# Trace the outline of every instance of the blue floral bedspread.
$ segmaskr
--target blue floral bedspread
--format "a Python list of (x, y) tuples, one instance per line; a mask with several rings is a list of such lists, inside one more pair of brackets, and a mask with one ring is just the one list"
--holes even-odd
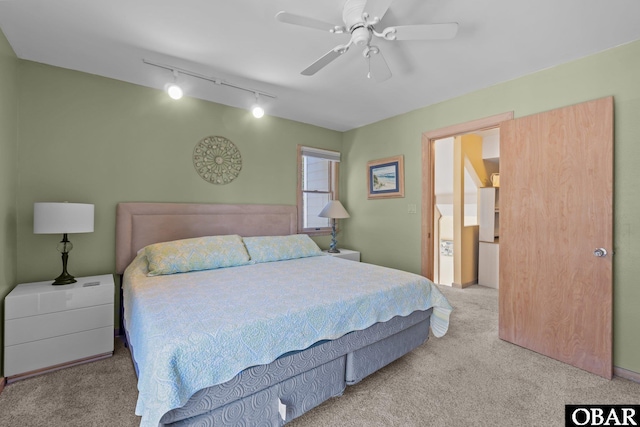
[(139, 255), (126, 270), (124, 278), (124, 316), (139, 371), (136, 414), (142, 416), (141, 426), (157, 426), (162, 415), (172, 409), (183, 406), (192, 394), (198, 390), (228, 381), (241, 371), (251, 366), (270, 363), (286, 352), (305, 349), (317, 341), (338, 338), (352, 330), (361, 330), (399, 315), (405, 316), (416, 310), (434, 309), (431, 321), (432, 333), (438, 337), (446, 334), (451, 306), (433, 283), (421, 276), (393, 269), (326, 256), (322, 256), (163, 276), (147, 277), (147, 263), (144, 255)]

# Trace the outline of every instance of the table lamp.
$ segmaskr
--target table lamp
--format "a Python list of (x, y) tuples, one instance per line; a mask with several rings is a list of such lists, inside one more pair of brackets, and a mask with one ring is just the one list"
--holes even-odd
[(332, 222), (332, 238), (329, 250), (327, 251), (330, 253), (341, 253), (337, 248), (336, 231), (336, 219), (349, 218), (350, 216), (343, 206), (340, 201), (336, 200), (331, 200), (321, 211), (318, 216), (320, 217), (331, 218)]
[(66, 202), (60, 203), (38, 202), (34, 204), (34, 234), (63, 234), (63, 238), (56, 248), (62, 253), (62, 260), (63, 270), (60, 276), (55, 279), (52, 285), (65, 285), (77, 282), (75, 278), (67, 272), (68, 254), (73, 247), (67, 236), (68, 233), (88, 233), (94, 231), (94, 204), (68, 203)]

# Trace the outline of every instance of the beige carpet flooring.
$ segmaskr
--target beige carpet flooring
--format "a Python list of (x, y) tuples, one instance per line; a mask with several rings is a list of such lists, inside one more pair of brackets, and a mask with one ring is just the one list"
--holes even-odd
[[(564, 404), (640, 404), (640, 384), (619, 378), (609, 381), (505, 342), (497, 338), (497, 290), (474, 286), (463, 290), (440, 287), (454, 307), (449, 333), (443, 338), (431, 338), (428, 343), (355, 385), (348, 387), (343, 396), (331, 399), (288, 425), (294, 427), (339, 426), (359, 427), (386, 426), (564, 426)], [(112, 358), (62, 370), (17, 382), (7, 386), (0, 396), (0, 426), (14, 427), (51, 426), (138, 426), (139, 418), (134, 415), (137, 394), (135, 376), (128, 351), (117, 339), (115, 353)]]

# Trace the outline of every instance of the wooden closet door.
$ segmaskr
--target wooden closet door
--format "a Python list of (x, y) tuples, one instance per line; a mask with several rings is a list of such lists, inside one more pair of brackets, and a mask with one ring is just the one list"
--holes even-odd
[[(543, 113), (507, 121), (501, 127), (501, 152), (499, 334), (500, 338), (604, 377), (612, 378), (612, 334), (613, 118), (613, 98), (609, 97)], [(606, 257), (594, 252), (598, 247), (607, 250)]]

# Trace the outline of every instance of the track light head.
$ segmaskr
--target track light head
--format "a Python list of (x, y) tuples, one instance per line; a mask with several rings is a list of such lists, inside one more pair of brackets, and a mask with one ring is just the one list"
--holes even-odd
[(259, 118), (263, 117), (265, 113), (264, 109), (260, 106), (256, 104), (252, 108), (252, 113), (255, 118)]
[(254, 117), (257, 118), (261, 118), (263, 117), (265, 113), (264, 108), (261, 107), (259, 103), (259, 93), (255, 91), (255, 96), (256, 100), (255, 104), (251, 107), (251, 111)]
[(174, 78), (172, 83), (167, 86), (167, 92), (172, 99), (177, 100), (181, 99), (183, 96), (183, 91), (181, 87), (177, 85), (178, 79), (178, 71), (175, 69), (172, 70), (173, 76)]
[(177, 84), (173, 83), (168, 86), (167, 91), (167, 92), (172, 99), (177, 100), (182, 98), (183, 96), (183, 90)]

